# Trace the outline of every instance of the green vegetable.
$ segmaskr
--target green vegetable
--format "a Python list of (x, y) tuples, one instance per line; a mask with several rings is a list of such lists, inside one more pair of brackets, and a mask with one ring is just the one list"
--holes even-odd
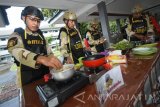
[(133, 48), (133, 44), (128, 41), (129, 40), (123, 39), (124, 40), (117, 42), (119, 43), (113, 44), (113, 48), (119, 50), (126, 50), (132, 48)]
[(148, 49), (144, 50), (143, 49), (141, 50), (136, 50), (141, 47), (137, 47), (139, 48), (133, 48), (132, 50), (133, 54), (142, 55), (149, 55), (157, 52), (157, 48), (153, 47), (147, 47), (149, 48), (145, 47), (143, 47)]
[(138, 46), (139, 47), (153, 47), (157, 46), (158, 43), (152, 43), (150, 44), (146, 44)]

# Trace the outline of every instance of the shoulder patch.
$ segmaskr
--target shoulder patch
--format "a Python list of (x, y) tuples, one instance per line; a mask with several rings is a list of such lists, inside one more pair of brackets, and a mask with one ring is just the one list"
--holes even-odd
[(9, 48), (15, 46), (17, 43), (18, 42), (17, 37), (13, 37), (8, 40), (7, 48)]

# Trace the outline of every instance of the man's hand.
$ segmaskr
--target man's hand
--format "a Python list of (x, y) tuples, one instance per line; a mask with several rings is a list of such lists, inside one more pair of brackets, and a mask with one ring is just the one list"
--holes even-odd
[(48, 57), (46, 56), (38, 56), (37, 60), (36, 60), (38, 64), (42, 64), (49, 67), (56, 69), (58, 69), (62, 68), (62, 64), (58, 58), (53, 55), (49, 56)]
[(106, 40), (106, 38), (102, 37), (100, 39), (100, 43), (104, 43)]
[(129, 36), (135, 35), (136, 33), (132, 31), (129, 33)]

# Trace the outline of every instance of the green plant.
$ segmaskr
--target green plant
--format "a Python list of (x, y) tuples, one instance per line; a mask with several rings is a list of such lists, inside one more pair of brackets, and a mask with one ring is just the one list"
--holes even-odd
[(117, 30), (117, 26), (116, 21), (109, 21), (109, 25), (111, 33), (112, 32), (116, 32)]
[(57, 14), (60, 10), (58, 9), (54, 9), (42, 8), (42, 10), (41, 8), (42, 12), (45, 17), (50, 18)]
[(85, 36), (85, 32), (86, 33), (88, 29), (87, 26), (88, 28), (88, 23), (87, 22), (83, 22), (79, 24), (79, 27), (82, 38), (86, 37)]
[(53, 40), (52, 36), (47, 37), (45, 38), (50, 45)]

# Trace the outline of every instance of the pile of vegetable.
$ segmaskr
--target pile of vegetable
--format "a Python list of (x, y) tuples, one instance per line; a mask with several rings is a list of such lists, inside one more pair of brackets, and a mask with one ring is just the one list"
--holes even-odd
[(157, 48), (155, 47), (159, 44), (157, 43), (153, 43), (149, 44), (140, 45), (137, 47), (132, 49), (133, 54), (142, 55), (150, 55), (157, 52)]
[(132, 50), (133, 54), (142, 55), (149, 55), (157, 52), (157, 48), (155, 47), (136, 47), (138, 48), (133, 48)]
[(133, 48), (133, 44), (128, 41), (129, 40), (124, 39), (123, 40), (118, 42), (118, 43), (112, 45), (114, 49), (119, 50), (126, 50), (132, 48)]

